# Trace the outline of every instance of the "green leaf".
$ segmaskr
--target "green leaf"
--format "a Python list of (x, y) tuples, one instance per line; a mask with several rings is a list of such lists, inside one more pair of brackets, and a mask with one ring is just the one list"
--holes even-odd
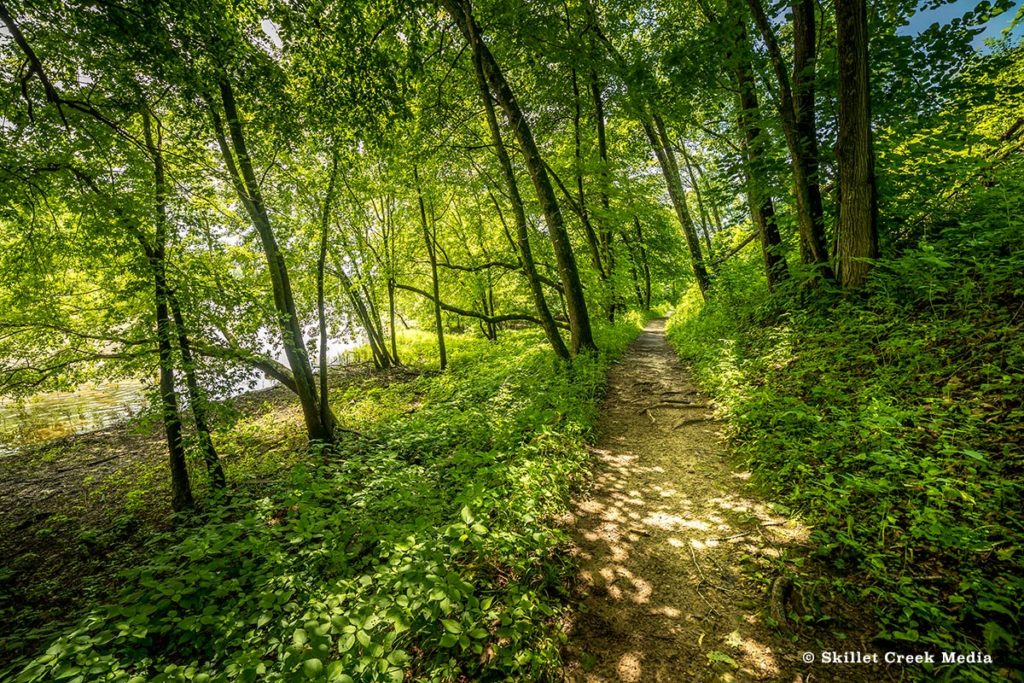
[(304, 660), (303, 667), (303, 672), (307, 678), (314, 678), (319, 676), (323, 671), (323, 665), (320, 659), (314, 658)]

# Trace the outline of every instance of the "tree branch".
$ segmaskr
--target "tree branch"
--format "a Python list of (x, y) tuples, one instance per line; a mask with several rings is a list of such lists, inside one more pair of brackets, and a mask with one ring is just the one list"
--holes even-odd
[[(524, 314), (510, 314), (494, 316), (490, 316), (474, 311), (459, 308), (450, 304), (437, 301), (430, 293), (412, 286), (396, 282), (394, 287), (416, 293), (439, 305), (444, 310), (463, 316), (481, 320), (490, 324), (494, 324), (511, 321), (524, 321), (533, 323), (539, 326), (543, 325), (537, 317)], [(563, 324), (559, 326), (568, 327), (567, 325)]]

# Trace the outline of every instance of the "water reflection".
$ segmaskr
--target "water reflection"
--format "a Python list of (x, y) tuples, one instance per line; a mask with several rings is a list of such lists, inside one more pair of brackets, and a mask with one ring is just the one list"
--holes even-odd
[(70, 392), (48, 392), (35, 395), (22, 400), (0, 399), (0, 456), (11, 455), (18, 447), (36, 444), (62, 437), (108, 427), (136, 415), (145, 404), (145, 386), (139, 381), (87, 383)]
[[(88, 382), (69, 392), (44, 392), (20, 400), (0, 398), (0, 457), (9, 457), (20, 448), (41, 444), (55, 439), (105, 428), (125, 421), (139, 414), (147, 404), (147, 385), (138, 379), (112, 382)], [(227, 390), (214, 392), (214, 398), (226, 398), (275, 386), (277, 382), (256, 371), (241, 373)], [(328, 347), (328, 356), (332, 365), (348, 364), (352, 359), (352, 350), (362, 344), (358, 340), (330, 340)], [(283, 352), (275, 354), (279, 362), (287, 363)]]

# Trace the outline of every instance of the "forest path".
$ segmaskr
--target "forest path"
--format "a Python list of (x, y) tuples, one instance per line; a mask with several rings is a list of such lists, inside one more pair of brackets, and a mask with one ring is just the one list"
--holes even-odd
[(593, 450), (599, 461), (588, 498), (578, 501), (573, 530), (579, 553), (582, 606), (571, 629), (566, 680), (592, 683), (611, 681), (803, 681), (808, 667), (800, 662), (801, 650), (765, 623), (769, 611), (769, 581), (776, 575), (781, 548), (806, 541), (808, 530), (799, 523), (773, 513), (766, 505), (743, 491), (746, 474), (735, 470), (727, 459), (728, 452), (710, 406), (665, 340), (665, 320), (654, 320), (612, 371), (599, 425), (599, 442)]

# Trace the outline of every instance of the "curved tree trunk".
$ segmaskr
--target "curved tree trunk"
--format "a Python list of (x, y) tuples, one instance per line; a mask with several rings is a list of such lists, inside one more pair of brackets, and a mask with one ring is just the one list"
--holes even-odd
[[(478, 86), (495, 150), (504, 177), (510, 200), (516, 229), (516, 244), (523, 270), (528, 282), (537, 312), (546, 336), (558, 358), (568, 359), (570, 356), (549, 308), (533, 256), (529, 238), (529, 228), (526, 220), (525, 211), (512, 164), (499, 127), (490, 91), (483, 68), (482, 58), (475, 46), (475, 42), (471, 40), (474, 68), (476, 73)], [(497, 200), (492, 197), (497, 205)]]
[(681, 226), (690, 253), (693, 272), (703, 297), (707, 299), (710, 287), (710, 279), (704, 261), (698, 236), (686, 200), (681, 181), (679, 169), (663, 122), (658, 115), (652, 115), (642, 122), (645, 132), (659, 162), (677, 218)]
[(249, 215), (260, 238), (268, 266), (278, 326), (287, 358), (293, 374), (309, 438), (314, 441), (331, 442), (333, 438), (331, 424), (322, 420), (322, 414), (329, 411), (329, 406), (322, 412), (302, 329), (299, 321), (284, 257), (278, 245), (248, 152), (241, 120), (236, 105), (232, 88), (226, 79), (219, 83), (221, 101), (231, 142), (229, 146), (220, 117), (212, 103), (210, 107), (217, 141), (237, 195)]
[(705, 209), (705, 202), (701, 192), (697, 176), (694, 171), (693, 164), (687, 151), (685, 145), (680, 145), (681, 152), (683, 156), (686, 170), (698, 204), (698, 209), (701, 219), (702, 234), (708, 254), (708, 258), (712, 258), (711, 225), (708, 217), (708, 213)]

